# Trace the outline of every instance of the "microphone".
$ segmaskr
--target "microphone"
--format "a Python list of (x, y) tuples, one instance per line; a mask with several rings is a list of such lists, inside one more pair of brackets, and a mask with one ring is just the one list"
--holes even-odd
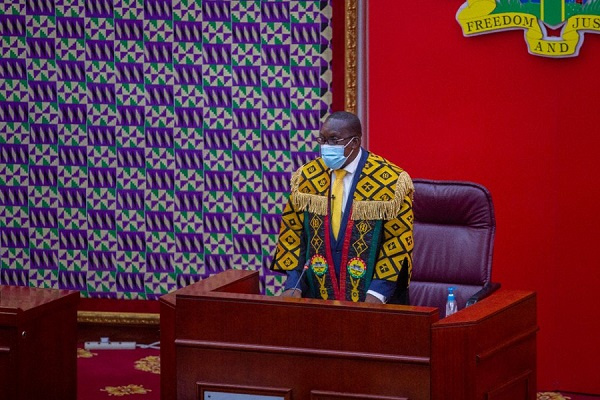
[(298, 279), (298, 280), (292, 291), (292, 295), (294, 295), (296, 290), (298, 289), (298, 285), (299, 285), (302, 278), (305, 272), (309, 267), (307, 262), (304, 266), (300, 276)]

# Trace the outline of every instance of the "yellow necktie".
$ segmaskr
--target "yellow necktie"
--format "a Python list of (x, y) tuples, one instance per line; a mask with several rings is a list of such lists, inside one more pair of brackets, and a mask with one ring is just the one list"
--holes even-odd
[(335, 180), (333, 184), (332, 190), (331, 211), (331, 220), (333, 233), (335, 238), (337, 239), (340, 227), (341, 220), (342, 216), (343, 194), (344, 190), (343, 179), (346, 173), (346, 171), (342, 169), (337, 169), (339, 170), (334, 170), (335, 176)]

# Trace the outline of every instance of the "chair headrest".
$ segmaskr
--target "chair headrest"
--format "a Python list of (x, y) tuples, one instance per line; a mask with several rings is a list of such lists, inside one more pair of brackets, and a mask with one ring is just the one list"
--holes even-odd
[(495, 216), (490, 192), (482, 185), (470, 182), (452, 181), (441, 181), (421, 179), (414, 179), (415, 192), (413, 209), (416, 222), (478, 227), (495, 227)]
[(413, 268), (412, 281), (473, 285), (482, 285), (490, 281), (495, 230), (495, 218), (492, 200), (489, 191), (481, 185), (469, 182), (428, 180), (424, 179), (413, 179), (415, 189), (413, 207), (415, 219), (414, 233)]

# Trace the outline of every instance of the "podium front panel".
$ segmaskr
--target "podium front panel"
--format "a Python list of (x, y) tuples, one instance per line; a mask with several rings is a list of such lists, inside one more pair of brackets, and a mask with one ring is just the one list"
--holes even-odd
[(414, 400), (430, 398), (430, 374), (431, 324), (437, 320), (437, 309), (428, 308), (285, 298), (225, 293), (208, 293), (196, 296), (178, 295), (176, 313), (176, 352), (178, 399), (195, 399), (197, 394), (196, 382), (257, 387), (279, 387), (291, 390), (294, 399), (309, 399), (312, 392), (332, 392), (373, 396), (404, 396)]

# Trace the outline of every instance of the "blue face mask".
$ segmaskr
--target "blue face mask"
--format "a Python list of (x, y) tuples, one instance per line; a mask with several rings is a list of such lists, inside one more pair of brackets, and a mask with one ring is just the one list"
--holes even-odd
[(321, 156), (327, 167), (336, 170), (342, 167), (346, 162), (349, 157), (344, 155), (345, 149), (353, 140), (351, 140), (345, 145), (334, 145), (324, 144), (320, 145), (321, 152)]

